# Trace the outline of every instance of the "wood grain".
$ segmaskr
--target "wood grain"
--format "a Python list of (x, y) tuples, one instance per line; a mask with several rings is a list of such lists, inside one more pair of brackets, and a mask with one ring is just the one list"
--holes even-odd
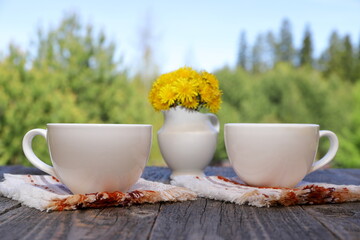
[(18, 165), (14, 165), (16, 166), (1, 166), (0, 169), (0, 180), (4, 179), (3, 178), (3, 174), (5, 173), (18, 174), (28, 174), (41, 175), (45, 174), (44, 172), (36, 168), (30, 167), (26, 167)]
[(161, 182), (165, 183), (169, 183), (170, 181), (169, 176), (170, 178), (171, 172), (172, 171), (168, 168), (164, 167), (146, 167), (141, 177), (148, 180)]
[(3, 197), (0, 197), (0, 216), (8, 211), (9, 211), (16, 208), (21, 207), (21, 204), (16, 201)]
[(327, 169), (323, 170), (319, 170), (311, 173), (305, 177), (304, 181), (315, 182), (322, 182), (336, 184), (344, 184), (346, 185), (351, 184), (356, 185), (360, 185), (360, 169)]
[[(325, 205), (261, 208), (240, 205), (201, 198), (197, 200), (180, 203), (169, 203), (147, 204), (121, 208), (90, 209), (86, 210), (57, 212), (47, 213), (23, 206), (17, 202), (0, 196), (0, 239), (303, 239), (360, 239), (360, 203), (330, 204)], [(304, 180), (314, 182), (325, 182), (337, 184), (355, 184), (360, 185), (360, 169), (327, 169), (317, 171), (308, 175)], [(168, 168), (160, 167), (147, 167), (142, 176), (146, 179), (168, 183), (171, 172)], [(0, 177), (6, 172), (20, 174), (45, 174), (37, 169), (18, 166), (8, 166), (0, 168)], [(220, 167), (209, 167), (204, 170), (207, 175), (220, 175), (228, 177), (236, 176), (232, 168)]]
[(300, 207), (258, 208), (247, 206), (241, 206), (229, 203), (203, 199), (200, 199), (194, 203), (180, 204), (163, 204), (155, 223), (150, 239), (229, 239), (230, 236), (237, 239), (303, 239), (306, 235), (306, 239), (337, 239), (333, 233)]
[(222, 203), (204, 199), (200, 199), (196, 201), (177, 204), (162, 204), (159, 214), (154, 225), (153, 230), (150, 236), (150, 239), (205, 239), (209, 237), (213, 239), (221, 239), (213, 225), (220, 221), (220, 204)]
[(135, 206), (128, 208), (116, 208), (94, 209), (75, 211), (54, 212), (48, 213), (39, 211), (35, 209), (25, 207), (21, 207), (8, 212), (0, 216), (0, 233), (1, 239), (146, 239), (150, 232), (155, 219), (159, 210), (159, 205), (146, 204), (141, 206)]
[(334, 204), (314, 206), (301, 206), (309, 215), (313, 217), (340, 239), (360, 239), (360, 203), (344, 203), (342, 204)]

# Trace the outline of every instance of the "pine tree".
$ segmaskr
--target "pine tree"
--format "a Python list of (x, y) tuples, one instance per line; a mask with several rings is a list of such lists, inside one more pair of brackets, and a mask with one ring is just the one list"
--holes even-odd
[(357, 51), (357, 53), (355, 57), (355, 61), (354, 76), (355, 81), (360, 81), (360, 39), (359, 39)]
[(354, 56), (353, 49), (350, 37), (349, 35), (346, 35), (343, 41), (344, 51), (343, 49), (342, 59), (341, 64), (342, 62), (342, 74), (345, 80), (351, 81), (355, 81), (354, 76), (354, 61), (355, 57)]
[(300, 66), (313, 66), (313, 50), (311, 32), (308, 26), (305, 31), (301, 49), (300, 50), (299, 59), (300, 57), (300, 63), (299, 61)]
[(263, 59), (264, 45), (264, 38), (261, 34), (257, 36), (255, 43), (252, 49), (251, 66), (253, 67), (251, 68), (253, 73), (259, 73), (264, 71), (265, 69), (265, 64)]
[(283, 62), (288, 62), (292, 64), (293, 64), (294, 58), (294, 51), (292, 34), (291, 30), (291, 26), (289, 20), (285, 19), (282, 23), (280, 33), (280, 39), (278, 47), (277, 57), (278, 61)]
[(341, 76), (342, 68), (341, 70), (342, 63), (341, 65), (342, 57), (342, 48), (343, 48), (341, 39), (336, 31), (333, 31), (330, 37), (329, 47), (324, 51), (319, 60), (320, 70), (322, 70), (325, 76), (330, 76), (330, 75), (335, 73)]
[(240, 35), (239, 53), (238, 56), (237, 65), (238, 67), (242, 67), (243, 69), (247, 70), (247, 66), (248, 62), (247, 61), (248, 55), (247, 50), (248, 52), (247, 45), (246, 36), (246, 32), (244, 31), (242, 31)]
[(270, 69), (274, 67), (277, 61), (278, 43), (277, 43), (274, 35), (273, 32), (269, 31), (266, 35), (265, 40), (265, 54), (264, 58), (268, 69)]

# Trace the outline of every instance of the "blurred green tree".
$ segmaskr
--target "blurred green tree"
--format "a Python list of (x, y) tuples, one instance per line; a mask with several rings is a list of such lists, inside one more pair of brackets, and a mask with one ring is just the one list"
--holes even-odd
[(247, 44), (246, 35), (245, 31), (242, 31), (240, 35), (239, 50), (237, 61), (237, 67), (241, 67), (246, 70), (247, 70), (248, 60), (248, 48)]
[(274, 35), (272, 31), (268, 31), (265, 38), (265, 47), (266, 45), (265, 51), (266, 57), (265, 57), (268, 69), (272, 69), (276, 64), (278, 60), (277, 58), (278, 50), (279, 47), (276, 41), (275, 35)]
[(313, 65), (313, 47), (311, 33), (309, 26), (307, 26), (305, 30), (304, 37), (302, 42), (302, 46), (300, 50), (299, 56), (300, 60), (299, 65), (302, 66), (307, 66), (312, 67)]
[(319, 60), (320, 69), (324, 74), (325, 77), (329, 77), (332, 74), (336, 74), (340, 76), (342, 71), (341, 66), (342, 66), (341, 62), (342, 54), (342, 43), (340, 38), (337, 32), (335, 31), (331, 33), (329, 45), (327, 49), (323, 52)]
[[(114, 59), (115, 43), (108, 42), (103, 32), (95, 34), (91, 25), (84, 28), (75, 14), (67, 15), (56, 29), (51, 29), (46, 33), (40, 30), (38, 36), (38, 53), (34, 58), (34, 70), (38, 69), (51, 71), (57, 76), (63, 76), (62, 81), (57, 80), (54, 84), (58, 84), (58, 88), (63, 89), (69, 89), (72, 93), (76, 95), (76, 102), (80, 108), (86, 109), (87, 117), (88, 121), (93, 122), (101, 121), (105, 122), (109, 120), (108, 113), (104, 107), (106, 98), (111, 96), (106, 92), (111, 90), (112, 84), (121, 85), (116, 88), (120, 95), (126, 84), (120, 84), (125, 82), (125, 76), (118, 72), (118, 63)], [(91, 108), (88, 107), (91, 102)], [(125, 102), (125, 98), (121, 101)]]
[(287, 62), (293, 64), (294, 60), (294, 56), (295, 52), (293, 44), (293, 40), (291, 26), (290, 22), (288, 19), (284, 19), (281, 25), (280, 33), (279, 38), (277, 52), (277, 62)]
[(349, 35), (346, 35), (344, 38), (343, 42), (344, 48), (342, 56), (342, 62), (341, 60), (342, 66), (343, 79), (353, 82), (355, 81), (354, 67), (355, 62), (355, 58), (352, 45), (351, 40)]
[[(0, 131), (2, 142), (0, 150), (0, 164), (19, 164), (24, 162), (24, 158), (21, 145), (22, 138), (25, 133), (32, 128), (44, 128), (47, 122), (56, 122), (73, 121), (76, 119), (84, 119), (81, 111), (76, 106), (75, 101), (76, 99), (74, 95), (67, 91), (61, 91), (54, 82), (61, 82), (62, 76), (43, 71), (39, 72), (34, 69), (27, 70), (25, 66), (27, 57), (20, 49), (10, 45), (9, 56), (2, 61), (0, 65), (0, 85), (4, 91), (1, 94), (6, 101), (2, 102), (4, 110), (0, 117), (1, 126)], [(37, 144), (46, 141), (37, 139), (34, 144), (37, 151), (42, 158), (48, 159), (47, 148), (45, 144)]]
[(265, 50), (263, 34), (262, 36), (261, 34), (257, 36), (254, 46), (252, 47), (251, 58), (251, 71), (256, 74), (257, 73), (259, 73), (265, 71), (266, 67), (264, 60), (264, 50)]
[(359, 40), (357, 50), (355, 56), (354, 54), (355, 60), (354, 67), (355, 65), (354, 72), (354, 78), (356, 82), (359, 82), (360, 80), (360, 38)]

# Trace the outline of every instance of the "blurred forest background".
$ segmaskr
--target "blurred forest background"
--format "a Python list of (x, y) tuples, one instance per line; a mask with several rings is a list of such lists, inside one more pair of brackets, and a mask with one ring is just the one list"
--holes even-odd
[[(21, 144), (24, 134), (29, 130), (35, 128), (46, 128), (46, 123), (145, 123), (154, 125), (154, 139), (149, 165), (165, 165), (158, 148), (156, 134), (163, 122), (162, 114), (154, 111), (148, 102), (148, 93), (152, 83), (160, 73), (152, 60), (153, 50), (147, 39), (151, 29), (143, 29), (141, 50), (143, 55), (137, 74), (131, 74), (121, 60), (113, 56), (117, 43), (109, 41), (102, 31), (94, 31), (92, 25), (82, 23), (76, 14), (67, 14), (59, 25), (46, 31), (39, 29), (32, 49), (22, 49), (11, 43), (8, 49), (0, 49), (0, 165), (19, 164), (30, 165), (23, 155)], [(247, 43), (246, 32), (239, 33), (238, 61), (235, 68), (221, 67), (213, 73), (218, 77), (223, 94), (223, 103), (218, 115), (222, 125), (229, 122), (278, 123), (313, 123), (320, 124), (321, 128), (333, 131), (339, 136), (340, 147), (332, 167), (360, 168), (360, 41), (356, 43), (347, 35), (341, 36), (335, 31), (329, 34), (329, 42), (320, 57), (314, 57), (312, 32), (310, 28), (305, 29), (300, 49), (294, 47), (290, 21), (285, 19), (280, 25), (279, 32), (267, 32), (259, 34), (254, 43)], [(32, 147), (40, 158), (50, 162), (45, 140), (37, 136)], [(219, 135), (218, 147), (213, 163), (218, 164), (227, 159), (223, 137), (223, 130)], [(320, 145), (319, 157), (326, 152), (328, 144), (324, 138)]]

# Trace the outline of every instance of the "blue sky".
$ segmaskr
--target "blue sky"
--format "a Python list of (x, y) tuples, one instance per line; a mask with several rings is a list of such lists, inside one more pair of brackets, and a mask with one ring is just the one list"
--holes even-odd
[(257, 34), (271, 30), (277, 34), (282, 20), (287, 17), (292, 25), (294, 44), (299, 47), (306, 24), (310, 26), (314, 37), (315, 53), (318, 54), (327, 46), (330, 33), (336, 29), (341, 35), (350, 34), (353, 43), (359, 46), (360, 36), (360, 0), (307, 0), (297, 1), (275, 0), (270, 1), (262, 0), (243, 1), (239, 0), (180, 0), (168, 1), (162, 0), (104, 1), (80, 0), (74, 1), (64, 0), (60, 1), (38, 0), (29, 1), (23, 0), (0, 0), (0, 52), (4, 52), (11, 41), (26, 49), (31, 49), (30, 41), (36, 38), (36, 29), (40, 27), (47, 29), (51, 26), (56, 26), (63, 17), (65, 12), (74, 12), (78, 13), (83, 23), (90, 23), (98, 29), (103, 29), (108, 37), (118, 45), (117, 55), (122, 55), (128, 68), (134, 69), (138, 66), (139, 54), (140, 30), (150, 18), (154, 39), (154, 57), (162, 72), (170, 71), (186, 64), (196, 68), (211, 71), (226, 65), (231, 67), (235, 65), (238, 50), (239, 36), (242, 30), (246, 31), (249, 44), (253, 43)]

